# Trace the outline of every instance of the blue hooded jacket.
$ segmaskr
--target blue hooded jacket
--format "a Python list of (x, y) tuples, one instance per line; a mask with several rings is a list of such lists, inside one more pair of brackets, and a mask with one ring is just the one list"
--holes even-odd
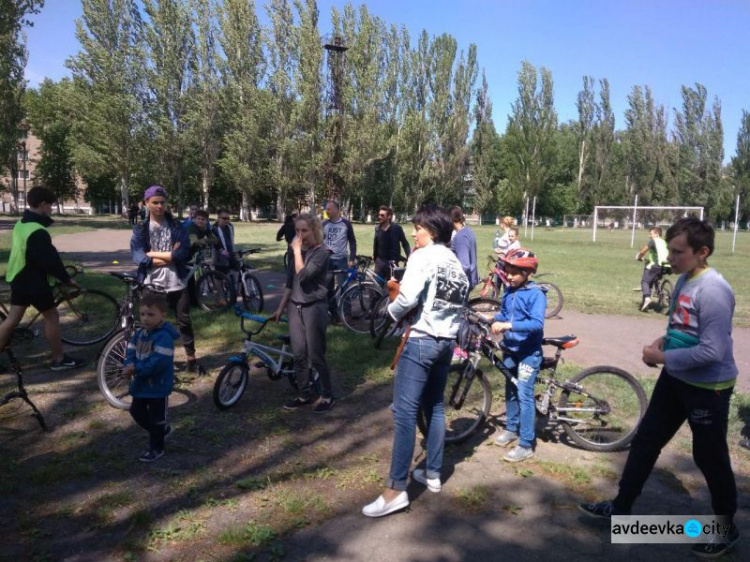
[(529, 354), (541, 349), (544, 331), (544, 321), (546, 309), (546, 295), (540, 287), (531, 281), (524, 286), (517, 288), (506, 288), (501, 300), (501, 310), (495, 317), (495, 321), (512, 323), (512, 329), (504, 333), (503, 343), (512, 354)]
[(162, 398), (168, 396), (172, 391), (174, 383), (174, 341), (180, 337), (179, 333), (168, 321), (152, 331), (142, 328), (137, 331), (128, 345), (124, 365), (134, 364), (135, 372), (130, 384), (130, 394), (135, 398)]

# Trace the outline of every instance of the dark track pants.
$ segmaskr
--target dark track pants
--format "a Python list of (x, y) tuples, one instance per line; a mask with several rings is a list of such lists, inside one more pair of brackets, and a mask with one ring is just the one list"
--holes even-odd
[(138, 425), (149, 432), (150, 440), (150, 448), (154, 451), (164, 451), (164, 435), (167, 424), (167, 413), (168, 397), (161, 398), (133, 398), (130, 408), (130, 412), (131, 416)]
[(660, 374), (647, 410), (631, 445), (629, 455), (619, 485), (619, 493), (613, 502), (618, 510), (629, 512), (649, 476), (662, 449), (672, 438), (684, 421), (688, 421), (693, 436), (693, 458), (706, 479), (711, 496), (714, 513), (732, 519), (737, 509), (737, 491), (727, 443), (729, 404), (733, 388), (718, 391), (702, 389), (683, 382), (669, 375), (665, 368)]
[(322, 300), (302, 306), (289, 302), (287, 311), (292, 352), (294, 356), (294, 369), (301, 398), (312, 398), (312, 382), (310, 376), (310, 366), (316, 369), (320, 378), (322, 396), (327, 398), (332, 396), (331, 380), (330, 373), (325, 357), (326, 349), (326, 331), (328, 324), (327, 301)]

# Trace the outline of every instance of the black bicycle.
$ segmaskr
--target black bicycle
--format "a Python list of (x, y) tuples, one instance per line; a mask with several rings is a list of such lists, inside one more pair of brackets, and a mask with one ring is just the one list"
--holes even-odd
[[(78, 288), (58, 283), (53, 286), (55, 307), (58, 309), (61, 339), (65, 343), (78, 346), (90, 345), (104, 341), (117, 329), (118, 305), (117, 300), (105, 292), (93, 289)], [(23, 322), (15, 331), (25, 339), (33, 338), (40, 334), (40, 329), (35, 326), (42, 314), (36, 311), (30, 320)], [(65, 267), (71, 277), (76, 277), (84, 272), (80, 267), (69, 265)], [(10, 309), (0, 300), (0, 324), (7, 317)], [(0, 280), (8, 293), (10, 289), (3, 276)]]
[(666, 264), (661, 266), (660, 272), (651, 285), (651, 299), (652, 305), (656, 311), (667, 313), (670, 307), (673, 291), (673, 285), (670, 279), (666, 277), (672, 274), (671, 265)]
[[(632, 375), (621, 369), (606, 365), (587, 368), (568, 380), (560, 381), (555, 376), (563, 351), (578, 345), (579, 341), (574, 335), (543, 339), (543, 345), (556, 348), (554, 356), (544, 358), (536, 383), (536, 408), (539, 415), (547, 417), (549, 421), (560, 424), (571, 441), (585, 450), (605, 452), (621, 450), (629, 445), (646, 410), (647, 402), (645, 391)], [(490, 322), (468, 308), (459, 338), (461, 348), (468, 353), (468, 358), (451, 365), (444, 397), (446, 425), (446, 443), (458, 443), (467, 439), (479, 429), (488, 418), (492, 401), (490, 382), (480, 367), (480, 360), (485, 358), (514, 385), (518, 382), (502, 362), (503, 346), (490, 335)], [(428, 421), (420, 408), (418, 423), (421, 433), (427, 435)]]
[(235, 253), (239, 262), (239, 271), (233, 271), (229, 276), (235, 279), (236, 293), (241, 297), (243, 305), (246, 311), (253, 313), (262, 313), (264, 306), (264, 296), (260, 281), (252, 272), (254, 268), (246, 256), (261, 252), (261, 248), (252, 248), (245, 250), (240, 250)]

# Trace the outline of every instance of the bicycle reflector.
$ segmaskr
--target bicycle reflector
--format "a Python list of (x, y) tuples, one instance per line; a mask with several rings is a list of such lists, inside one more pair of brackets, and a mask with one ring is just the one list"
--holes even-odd
[(575, 339), (570, 341), (562, 345), (563, 350), (564, 349), (570, 349), (577, 346), (580, 342), (581, 341), (577, 338)]

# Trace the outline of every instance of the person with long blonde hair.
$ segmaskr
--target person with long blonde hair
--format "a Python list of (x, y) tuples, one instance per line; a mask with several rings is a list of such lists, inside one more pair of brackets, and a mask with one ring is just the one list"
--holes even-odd
[(296, 236), (289, 245), (288, 263), (286, 288), (280, 304), (275, 313), (276, 321), (287, 311), (295, 374), (300, 395), (283, 405), (286, 410), (294, 410), (313, 403), (313, 392), (310, 367), (314, 368), (320, 377), (321, 395), (314, 408), (315, 413), (325, 413), (334, 406), (330, 373), (325, 357), (326, 347), (326, 332), (329, 321), (327, 310), (327, 285), (330, 254), (323, 242), (323, 231), (320, 220), (312, 214), (300, 214), (295, 221)]

